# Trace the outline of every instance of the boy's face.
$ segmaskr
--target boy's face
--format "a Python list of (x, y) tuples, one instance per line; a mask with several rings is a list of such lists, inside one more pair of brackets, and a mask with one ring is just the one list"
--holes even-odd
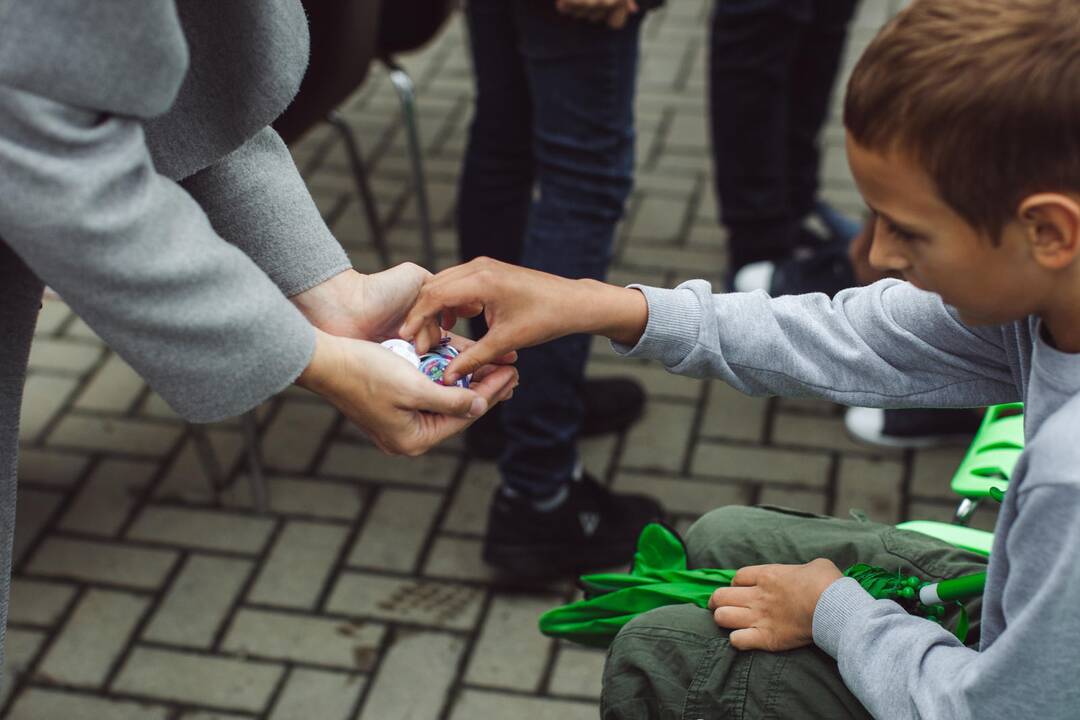
[(964, 322), (971, 324), (998, 324), (1013, 321), (1037, 312), (1044, 284), (1039, 266), (1033, 260), (1025, 233), (1018, 222), (1007, 225), (998, 244), (976, 230), (938, 196), (934, 183), (923, 169), (900, 153), (881, 154), (859, 146), (848, 134), (847, 142), (848, 159), (858, 188), (870, 208), (877, 213), (870, 255), (870, 264), (882, 271), (894, 271), (917, 287), (939, 294), (946, 303), (956, 308)]

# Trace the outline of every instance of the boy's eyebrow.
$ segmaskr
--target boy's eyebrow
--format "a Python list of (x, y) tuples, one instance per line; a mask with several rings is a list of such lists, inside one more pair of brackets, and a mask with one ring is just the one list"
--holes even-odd
[(913, 228), (905, 223), (897, 221), (896, 219), (874, 207), (867, 202), (865, 204), (870, 211), (876, 215), (882, 218), (892, 225), (910, 234), (921, 236), (926, 234), (923, 231)]

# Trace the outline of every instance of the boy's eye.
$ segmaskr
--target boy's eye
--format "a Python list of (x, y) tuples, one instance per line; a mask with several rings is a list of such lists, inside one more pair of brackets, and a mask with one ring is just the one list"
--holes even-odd
[(912, 242), (918, 239), (919, 236), (907, 230), (901, 228), (890, 222), (886, 221), (884, 224), (888, 233), (900, 240), (906, 242)]

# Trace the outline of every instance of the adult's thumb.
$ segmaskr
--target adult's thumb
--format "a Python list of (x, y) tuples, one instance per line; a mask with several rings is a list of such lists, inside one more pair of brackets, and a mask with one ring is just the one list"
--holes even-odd
[(457, 417), (469, 418), (478, 417), (486, 412), (488, 405), (487, 400), (478, 393), (474, 391), (458, 387), (448, 387), (427, 381), (424, 386), (423, 396), (419, 400), (415, 409)]

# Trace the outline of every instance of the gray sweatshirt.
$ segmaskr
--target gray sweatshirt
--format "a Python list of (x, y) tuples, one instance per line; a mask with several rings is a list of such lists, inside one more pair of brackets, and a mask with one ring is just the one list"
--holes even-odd
[(949, 407), (980, 406), (1022, 399), (1025, 403), (1026, 449), (1018, 461), (998, 519), (983, 603), (980, 649), (968, 649), (940, 625), (907, 614), (893, 601), (872, 599), (853, 579), (838, 579), (821, 596), (813, 620), (814, 642), (836, 659), (845, 683), (876, 718), (946, 718), (988, 720), (1022, 717), (1080, 718), (1080, 566), (1076, 556), (1080, 542), (1080, 356), (1058, 352), (1042, 336), (1037, 317), (1002, 326), (969, 327), (936, 296), (894, 279), (841, 292), (832, 301), (822, 293), (771, 299), (764, 293), (713, 295), (707, 282), (695, 279), (672, 290), (640, 287), (648, 302), (650, 319), (637, 346), (616, 348), (627, 356), (659, 359), (670, 372), (698, 377), (718, 377), (745, 393), (816, 397), (851, 405), (882, 407)]

